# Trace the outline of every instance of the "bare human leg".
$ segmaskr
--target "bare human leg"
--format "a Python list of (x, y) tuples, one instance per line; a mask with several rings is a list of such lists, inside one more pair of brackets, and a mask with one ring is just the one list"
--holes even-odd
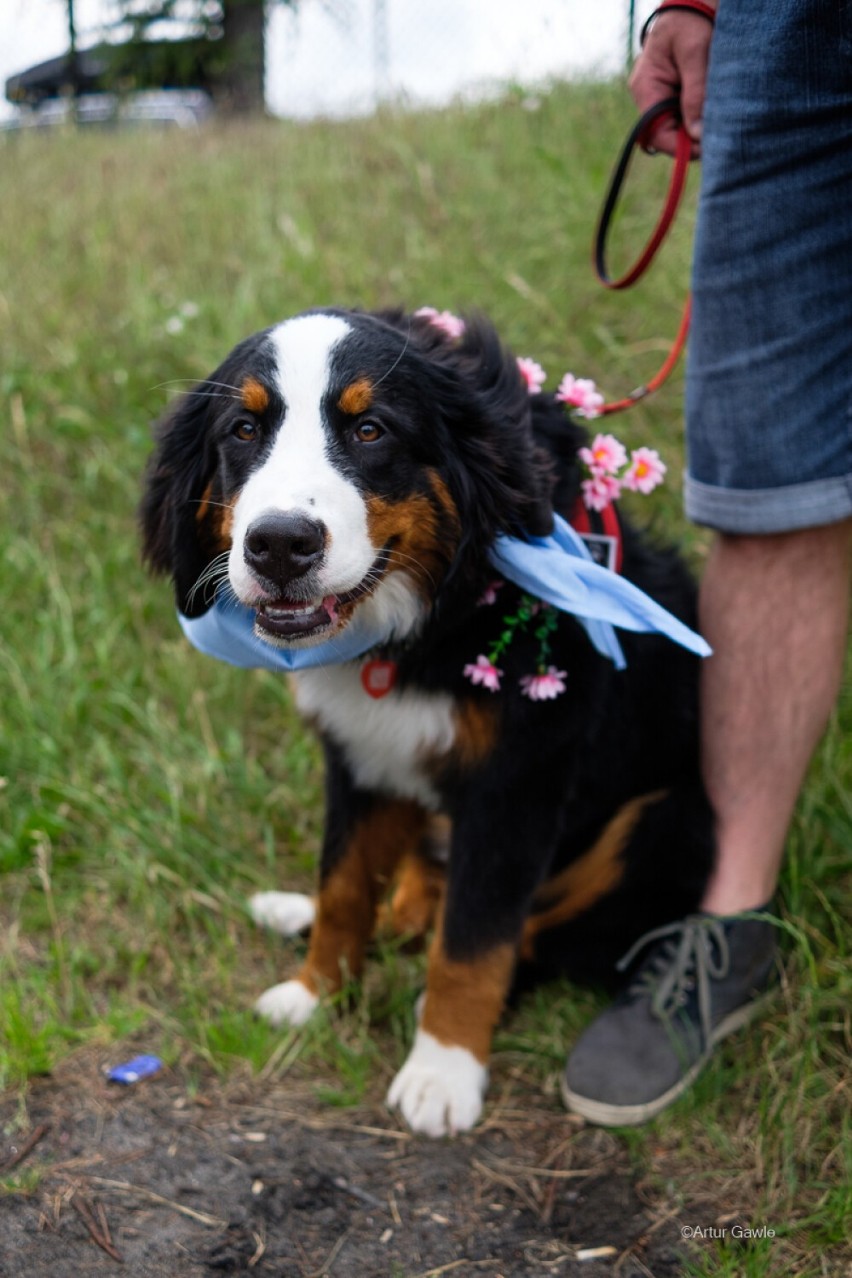
[(724, 915), (765, 905), (775, 889), (787, 832), (806, 769), (836, 701), (843, 670), (849, 609), (852, 520), (770, 536), (718, 536), (702, 582), (700, 604), (701, 629), (715, 651), (702, 672), (702, 749), (705, 780), (717, 820), (719, 857), (702, 904), (707, 912)]

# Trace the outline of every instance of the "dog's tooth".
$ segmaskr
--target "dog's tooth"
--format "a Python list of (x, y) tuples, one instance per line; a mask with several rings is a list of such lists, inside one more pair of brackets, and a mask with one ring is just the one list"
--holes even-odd
[(265, 614), (273, 619), (285, 619), (311, 615), (319, 611), (322, 605), (320, 604), (309, 603), (299, 607), (277, 608), (267, 606), (264, 610)]

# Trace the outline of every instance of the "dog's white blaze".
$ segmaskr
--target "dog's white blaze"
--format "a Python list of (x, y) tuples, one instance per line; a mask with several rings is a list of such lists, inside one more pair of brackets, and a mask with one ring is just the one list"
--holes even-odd
[(318, 594), (341, 594), (358, 586), (375, 561), (377, 550), (369, 539), (366, 505), (356, 486), (334, 466), (328, 454), (321, 404), (329, 385), (330, 361), (335, 346), (352, 330), (349, 324), (339, 316), (311, 315), (287, 321), (274, 329), (269, 336), (275, 351), (279, 389), (285, 404), (285, 414), (271, 451), (261, 467), (248, 479), (235, 504), (232, 547), (229, 559), (229, 577), (238, 597), (249, 604), (258, 602), (258, 587), (244, 560), (243, 545), (247, 528), (261, 515), (272, 512), (301, 513), (326, 525), (330, 535), (325, 560), (318, 574)]
[(305, 715), (311, 717), (340, 748), (356, 783), (365, 788), (419, 802), (430, 811), (440, 808), (440, 799), (424, 765), (429, 758), (449, 752), (455, 738), (454, 701), (450, 695), (393, 690), (381, 699), (373, 700), (362, 687), (359, 665), (347, 664), (307, 670), (293, 676), (297, 707)]
[(313, 925), (316, 911), (315, 900), (311, 897), (301, 893), (273, 891), (257, 892), (249, 899), (249, 911), (255, 923), (285, 936), (293, 936), (305, 931)]
[(399, 1108), (412, 1130), (433, 1137), (438, 1137), (468, 1130), (475, 1125), (481, 1114), (488, 1081), (488, 1070), (466, 1048), (444, 1045), (427, 1032), (418, 1028), (412, 1049), (405, 1063), (394, 1079), (387, 1095), (388, 1104)]
[(255, 1011), (275, 1026), (300, 1026), (308, 1020), (318, 1005), (319, 1000), (299, 979), (292, 979), (269, 988), (258, 999), (255, 1004)]

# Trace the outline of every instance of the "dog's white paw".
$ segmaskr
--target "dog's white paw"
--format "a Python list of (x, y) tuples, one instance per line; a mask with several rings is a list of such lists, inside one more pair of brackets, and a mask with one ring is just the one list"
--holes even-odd
[(275, 1026), (300, 1026), (308, 1020), (318, 1005), (319, 999), (299, 979), (293, 979), (268, 988), (258, 999), (255, 1004), (255, 1011)]
[(316, 910), (314, 899), (306, 894), (272, 891), (254, 893), (248, 903), (249, 911), (255, 923), (285, 936), (292, 936), (308, 930), (314, 922)]
[(406, 1062), (393, 1081), (387, 1096), (388, 1103), (399, 1108), (413, 1131), (436, 1137), (469, 1130), (480, 1118), (489, 1072), (466, 1048), (443, 1045), (425, 1030), (417, 1029), (413, 1048)]

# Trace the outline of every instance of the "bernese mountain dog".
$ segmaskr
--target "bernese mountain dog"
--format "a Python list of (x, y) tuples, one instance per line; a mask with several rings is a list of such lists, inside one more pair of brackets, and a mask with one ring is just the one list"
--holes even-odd
[[(325, 745), (327, 809), (317, 894), (261, 893), (252, 904), (256, 919), (286, 933), (311, 927), (307, 956), (299, 971), (261, 996), (256, 1009), (278, 1025), (303, 1024), (323, 998), (360, 973), (378, 920), (404, 931), (430, 932), (425, 990), (412, 1049), (388, 1093), (413, 1129), (434, 1136), (469, 1129), (481, 1114), (492, 1034), (518, 970), (530, 968), (596, 982), (612, 980), (615, 963), (641, 934), (696, 909), (714, 857), (712, 819), (698, 771), (697, 657), (660, 635), (620, 633), (626, 669), (600, 654), (575, 616), (542, 607), (509, 581), (497, 581), (489, 550), (500, 535), (534, 538), (549, 534), (555, 511), (570, 519), (579, 499), (584, 430), (549, 393), (533, 393), (488, 321), (474, 316), (456, 336), (419, 315), (317, 309), (243, 340), (205, 381), (179, 399), (159, 426), (141, 509), (145, 559), (153, 570), (172, 576), (180, 614), (191, 620), (207, 613), (216, 594), (250, 611), (255, 636), (265, 644), (291, 652), (325, 644), (329, 660), (291, 675), (296, 703)], [(687, 625), (695, 622), (695, 585), (677, 553), (641, 534), (621, 516), (622, 573)], [(543, 651), (561, 695), (535, 698), (525, 680), (541, 664)], [(356, 624), (382, 640), (361, 656), (346, 656), (343, 639)], [(483, 655), (499, 651), (499, 669)]]

